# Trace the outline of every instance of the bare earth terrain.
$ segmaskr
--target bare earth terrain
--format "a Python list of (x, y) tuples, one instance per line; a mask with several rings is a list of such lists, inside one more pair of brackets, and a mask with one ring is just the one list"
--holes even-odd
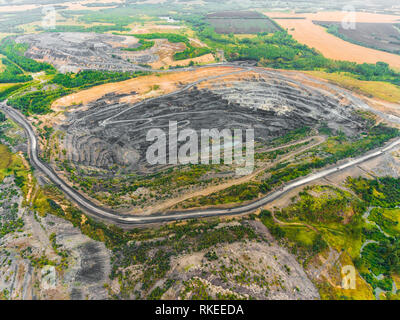
[[(256, 142), (266, 146), (272, 139), (292, 130), (307, 126), (314, 128), (318, 123), (325, 122), (336, 131), (339, 127), (348, 135), (352, 135), (363, 129), (363, 120), (355, 115), (354, 110), (359, 107), (357, 101), (346, 95), (336, 92), (334, 88), (327, 92), (309, 81), (310, 86), (296, 80), (291, 79), (284, 73), (262, 69), (258, 72), (242, 70), (232, 67), (212, 67), (194, 71), (171, 73), (159, 76), (155, 75), (97, 87), (60, 99), (53, 107), (61, 112), (67, 105), (68, 112), (61, 113), (57, 121), (54, 116), (51, 126), (59, 132), (57, 140), (51, 146), (55, 169), (68, 176), (61, 164), (65, 159), (81, 172), (81, 177), (87, 176), (92, 182), (98, 179), (131, 179), (123, 173), (138, 174), (143, 177), (150, 174), (159, 173), (172, 166), (149, 166), (145, 158), (145, 151), (149, 143), (145, 141), (147, 128), (156, 126), (168, 130), (169, 120), (178, 121), (180, 128), (190, 127), (195, 130), (202, 128), (216, 128), (220, 130), (225, 127), (246, 128), (251, 125), (256, 127), (255, 136)], [(204, 173), (199, 177), (200, 189), (185, 184), (164, 190), (145, 187), (144, 181), (141, 187), (126, 194), (122, 203), (132, 209), (124, 212), (134, 213), (129, 202), (136, 197), (144, 195), (153, 199), (146, 205), (145, 213), (150, 213), (159, 208), (166, 208), (174, 203), (162, 204), (166, 199), (177, 198), (177, 202), (187, 199), (187, 194), (200, 195), (213, 178), (216, 185), (229, 186), (229, 182), (221, 183), (231, 177), (234, 172), (233, 168), (226, 167), (210, 175)], [(110, 196), (102, 188), (91, 188), (91, 192), (96, 190), (96, 199), (103, 201)], [(80, 96), (88, 102), (81, 105), (68, 107), (73, 102), (78, 103)], [(186, 83), (195, 81), (199, 81), (196, 87), (185, 87)], [(143, 103), (135, 104), (145, 98), (153, 98)], [(158, 99), (154, 98), (163, 94), (169, 94)], [(134, 212), (140, 212), (141, 208), (136, 207)], [(152, 197), (155, 191), (158, 197)]]
[[(328, 13), (306, 14), (295, 14), (285, 13), (269, 12), (265, 15), (275, 19), (278, 24), (287, 29), (289, 33), (298, 41), (318, 50), (328, 58), (339, 60), (345, 60), (360, 63), (375, 63), (381, 61), (385, 62), (395, 68), (400, 69), (400, 56), (364, 47), (347, 42), (335, 36), (328, 33), (324, 28), (313, 23), (314, 20), (321, 21), (342, 21), (345, 15), (344, 13)], [(356, 17), (356, 22), (398, 22), (400, 16), (379, 15), (363, 13), (358, 13)], [(278, 19), (287, 17), (294, 18), (294, 19)], [(295, 19), (302, 17), (306, 19)]]

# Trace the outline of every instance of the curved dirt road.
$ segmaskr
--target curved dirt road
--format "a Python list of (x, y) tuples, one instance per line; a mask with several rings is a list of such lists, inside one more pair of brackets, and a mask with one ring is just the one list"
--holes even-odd
[(183, 211), (179, 211), (166, 214), (159, 213), (148, 216), (136, 216), (122, 215), (112, 211), (97, 206), (87, 199), (74, 189), (69, 186), (61, 179), (57, 175), (48, 165), (41, 161), (38, 156), (38, 145), (36, 136), (30, 124), (21, 113), (7, 106), (3, 103), (0, 108), (14, 121), (23, 127), (28, 136), (29, 144), (29, 152), (32, 163), (36, 168), (40, 170), (70, 198), (80, 207), (90, 215), (113, 224), (121, 225), (127, 227), (133, 227), (140, 225), (197, 218), (233, 215), (245, 214), (250, 213), (276, 199), (280, 197), (289, 191), (297, 187), (327, 176), (333, 173), (359, 164), (383, 154), (389, 151), (400, 144), (400, 138), (383, 148), (358, 158), (350, 160), (344, 164), (315, 173), (286, 185), (285, 187), (249, 204), (243, 205), (229, 209), (214, 209)]

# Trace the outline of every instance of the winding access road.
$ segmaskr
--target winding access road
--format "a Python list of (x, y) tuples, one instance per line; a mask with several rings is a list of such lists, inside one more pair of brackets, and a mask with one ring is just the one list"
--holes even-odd
[[(0, 104), (0, 108), (9, 117), (23, 128), (27, 135), (29, 143), (29, 154), (32, 165), (49, 178), (51, 182), (58, 186), (67, 196), (89, 215), (109, 223), (129, 228), (133, 228), (139, 225), (143, 225), (166, 222), (198, 218), (247, 214), (252, 212), (279, 198), (295, 188), (325, 177), (337, 172), (362, 163), (382, 155), (400, 145), (400, 138), (390, 143), (385, 147), (371, 152), (363, 156), (354, 159), (350, 159), (346, 162), (340, 165), (325, 169), (321, 171), (299, 179), (288, 184), (282, 188), (271, 193), (266, 196), (248, 204), (240, 205), (236, 207), (228, 209), (222, 208), (198, 209), (187, 211), (179, 211), (142, 216), (136, 215), (125, 215), (106, 208), (99, 207), (76, 190), (63, 181), (46, 163), (39, 159), (38, 154), (38, 142), (34, 131), (31, 125), (24, 115), (18, 111), (8, 106), (4, 102)], [(107, 121), (102, 125), (108, 125)], [(187, 90), (186, 87), (181, 90)]]

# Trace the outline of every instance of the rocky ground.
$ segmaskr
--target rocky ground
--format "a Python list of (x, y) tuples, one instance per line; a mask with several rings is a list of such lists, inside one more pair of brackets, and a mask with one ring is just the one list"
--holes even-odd
[(29, 47), (25, 55), (30, 58), (48, 62), (55, 66), (61, 72), (74, 72), (87, 69), (114, 71), (134, 71), (138, 64), (147, 64), (158, 60), (157, 50), (163, 47), (160, 43), (155, 49), (140, 51), (124, 51), (123, 48), (135, 48), (139, 46), (138, 39), (128, 36), (120, 36), (108, 34), (85, 33), (73, 32), (53, 33), (29, 34), (16, 37), (16, 43), (27, 43)]
[[(78, 228), (73, 227), (71, 223), (51, 215), (41, 217), (23, 205), (23, 196), (14, 182), (13, 176), (8, 176), (0, 185), (1, 204), (0, 217), (3, 232), (0, 236), (0, 294), (4, 299), (107, 299), (107, 292), (103, 285), (107, 283), (110, 270), (110, 254), (103, 244), (92, 240), (82, 234)], [(4, 235), (5, 225), (9, 232)]]

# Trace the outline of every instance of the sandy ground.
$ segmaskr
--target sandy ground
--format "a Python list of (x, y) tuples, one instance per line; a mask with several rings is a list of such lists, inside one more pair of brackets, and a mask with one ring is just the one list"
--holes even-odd
[[(329, 58), (339, 60), (345, 60), (360, 63), (374, 63), (383, 61), (400, 70), (400, 56), (356, 45), (345, 41), (337, 37), (326, 32), (325, 28), (315, 25), (311, 20), (332, 21), (342, 21), (345, 13), (339, 12), (326, 12), (314, 14), (290, 14), (271, 12), (264, 13), (271, 17), (304, 17), (307, 19), (279, 19), (275, 21), (283, 27), (287, 28), (289, 33), (298, 41), (316, 49)], [(395, 22), (400, 19), (400, 16), (383, 15), (364, 13), (358, 13), (356, 16), (356, 22)]]
[(200, 79), (232, 72), (239, 71), (239, 68), (227, 67), (211, 67), (188, 72), (186, 71), (164, 74), (159, 76), (155, 75), (151, 75), (116, 83), (111, 83), (98, 86), (63, 97), (54, 102), (52, 106), (53, 110), (60, 110), (60, 107), (65, 107), (81, 103), (86, 104), (92, 101), (94, 101), (109, 93), (128, 94), (133, 91), (138, 94), (130, 97), (129, 102), (135, 102), (150, 96), (149, 94), (153, 95), (150, 89), (155, 85), (159, 86), (156, 95), (162, 95), (177, 90), (179, 83), (186, 84), (194, 82)]

